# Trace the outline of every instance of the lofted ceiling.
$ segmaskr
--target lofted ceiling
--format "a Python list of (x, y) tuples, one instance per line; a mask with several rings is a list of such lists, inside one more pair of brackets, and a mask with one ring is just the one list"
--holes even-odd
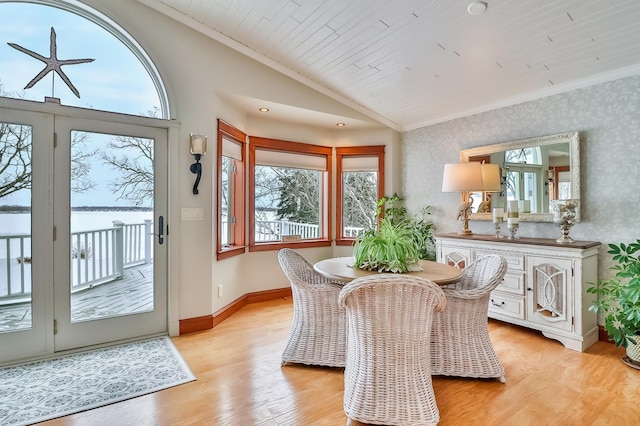
[[(370, 118), (399, 131), (405, 131), (456, 118), (640, 73), (640, 0), (487, 0), (485, 13), (468, 13), (469, 0), (137, 0), (142, 3), (207, 35), (351, 107)], [(266, 100), (244, 98), (239, 105), (253, 113)], [(325, 113), (322, 120), (333, 125), (342, 117)], [(313, 118), (311, 111), (299, 111), (301, 122)], [(271, 104), (272, 113), (277, 114), (278, 106)], [(289, 107), (288, 116), (297, 108)]]

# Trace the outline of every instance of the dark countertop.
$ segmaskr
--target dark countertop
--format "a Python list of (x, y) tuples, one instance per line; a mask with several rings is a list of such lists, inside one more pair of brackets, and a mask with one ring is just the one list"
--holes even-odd
[(440, 237), (445, 238), (449, 238), (463, 240), (467, 240), (491, 242), (496, 242), (514, 244), (525, 244), (532, 245), (551, 246), (561, 248), (568, 248), (585, 249), (601, 245), (601, 242), (589, 241), (576, 241), (572, 243), (557, 243), (555, 239), (541, 238), (532, 238), (522, 237), (515, 239), (508, 239), (507, 237), (500, 239), (496, 239), (494, 235), (481, 234), (461, 235), (454, 233), (450, 233), (448, 234), (439, 234), (435, 235), (436, 240)]

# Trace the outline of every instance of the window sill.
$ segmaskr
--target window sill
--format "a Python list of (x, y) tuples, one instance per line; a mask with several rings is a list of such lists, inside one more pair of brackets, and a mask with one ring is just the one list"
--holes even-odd
[(243, 254), (245, 251), (246, 246), (233, 246), (231, 247), (225, 248), (217, 252), (217, 260), (220, 260), (232, 257)]
[(355, 239), (351, 238), (349, 239), (336, 239), (335, 244), (336, 242), (336, 246), (353, 246), (355, 242)]

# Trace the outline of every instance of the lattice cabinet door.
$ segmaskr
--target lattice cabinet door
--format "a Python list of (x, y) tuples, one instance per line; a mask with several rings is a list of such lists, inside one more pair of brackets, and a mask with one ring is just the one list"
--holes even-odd
[(565, 330), (572, 331), (573, 327), (573, 285), (572, 260), (546, 257), (528, 256), (527, 281), (527, 320)]
[(440, 259), (438, 261), (460, 269), (464, 269), (472, 262), (471, 255), (471, 250), (462, 248), (454, 247), (441, 247)]

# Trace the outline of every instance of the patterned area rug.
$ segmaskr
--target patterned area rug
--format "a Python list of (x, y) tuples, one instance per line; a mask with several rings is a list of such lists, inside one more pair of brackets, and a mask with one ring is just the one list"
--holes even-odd
[(160, 337), (49, 359), (0, 369), (0, 425), (27, 425), (121, 401), (196, 380), (194, 376), (171, 341), (169, 337)]

